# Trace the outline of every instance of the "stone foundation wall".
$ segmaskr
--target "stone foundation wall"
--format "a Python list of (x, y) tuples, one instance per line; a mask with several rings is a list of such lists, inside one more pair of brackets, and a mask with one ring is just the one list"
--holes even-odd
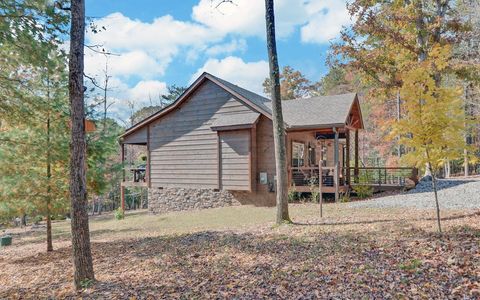
[(149, 188), (148, 195), (148, 208), (150, 212), (157, 213), (163, 213), (173, 211), (177, 211), (221, 207), (237, 205), (241, 204), (231, 192), (227, 191), (217, 191), (210, 189), (197, 189), (175, 188), (165, 188), (161, 189), (155, 188)]

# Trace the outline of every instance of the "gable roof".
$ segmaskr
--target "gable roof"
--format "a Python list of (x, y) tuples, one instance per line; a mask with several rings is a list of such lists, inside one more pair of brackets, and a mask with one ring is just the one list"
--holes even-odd
[[(282, 109), (284, 120), (289, 129), (304, 128), (318, 128), (327, 127), (344, 126), (346, 123), (353, 106), (358, 100), (356, 93), (345, 94), (328, 96), (322, 96), (310, 98), (282, 101)], [(363, 124), (361, 120), (360, 128), (363, 128)]]
[[(354, 106), (357, 105), (360, 117), (360, 128), (363, 128), (363, 123), (357, 95), (354, 93), (340, 95), (316, 97), (304, 99), (298, 99), (282, 101), (282, 107), (285, 125), (286, 129), (317, 128), (324, 128), (345, 125)], [(179, 106), (188, 99), (191, 94), (197, 90), (206, 80), (210, 80), (237, 98), (238, 100), (258, 113), (262, 114), (271, 119), (272, 115), (271, 101), (267, 98), (245, 89), (208, 73), (204, 71), (190, 86), (187, 90), (182, 93), (176, 101), (127, 129), (120, 137), (126, 136), (167, 114)]]
[(270, 104), (271, 100), (267, 98), (250, 91), (231, 83), (227, 81), (210, 74), (207, 73), (209, 77), (214, 79), (229, 89), (236, 92), (238, 94), (247, 99), (248, 99), (254, 103), (259, 107), (260, 107), (266, 112), (271, 115), (271, 108)]
[(180, 95), (176, 101), (141, 121), (128, 128), (120, 137), (123, 137), (128, 135), (140, 128), (150, 123), (167, 114), (179, 106), (188, 99), (188, 98), (205, 80), (209, 80), (221, 87), (234, 96), (243, 103), (248, 106), (271, 119), (271, 110), (265, 105), (265, 101), (269, 101), (268, 99), (259, 95), (244, 89), (210, 74), (206, 72), (204, 72), (187, 89)]

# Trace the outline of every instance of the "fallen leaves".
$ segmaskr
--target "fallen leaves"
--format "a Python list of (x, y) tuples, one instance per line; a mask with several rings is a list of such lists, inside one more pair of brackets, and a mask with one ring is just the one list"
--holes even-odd
[(426, 230), (430, 225), (423, 220), (410, 220), (408, 226), (400, 226), (404, 222), (401, 215), (389, 222), (378, 221), (388, 219), (385, 215), (365, 216), (358, 212), (355, 218), (342, 217), (329, 219), (328, 224), (288, 225), (273, 229), (270, 224), (239, 230), (196, 231), (182, 234), (160, 234), (148, 236), (129, 236), (128, 230), (123, 237), (94, 239), (92, 245), (97, 283), (77, 294), (72, 288), (71, 250), (67, 240), (61, 242), (59, 249), (50, 254), (42, 252), (43, 244), (23, 244), (16, 249), (1, 253), (0, 298), (24, 299), (29, 298), (94, 298), (117, 299), (200, 298), (204, 299), (231, 298), (247, 299), (256, 298), (332, 299), (391, 298), (452, 298), (475, 299), (479, 297), (480, 265), (479, 236), (479, 215), (449, 221), (446, 234), (440, 238), (436, 233)]

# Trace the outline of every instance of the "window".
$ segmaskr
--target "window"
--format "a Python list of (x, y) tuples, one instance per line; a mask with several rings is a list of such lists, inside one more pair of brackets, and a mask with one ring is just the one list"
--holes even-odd
[(304, 159), (305, 157), (305, 144), (297, 142), (292, 142), (292, 167), (301, 167), (305, 165)]

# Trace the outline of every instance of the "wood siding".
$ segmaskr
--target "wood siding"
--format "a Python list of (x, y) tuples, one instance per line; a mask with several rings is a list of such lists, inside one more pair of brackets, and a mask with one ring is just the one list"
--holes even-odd
[(226, 190), (251, 190), (250, 171), (251, 154), (250, 149), (250, 130), (242, 130), (238, 131), (227, 131), (219, 132), (220, 165), (221, 181), (221, 189)]
[[(219, 117), (230, 114), (247, 113), (253, 111), (221, 88), (210, 81), (206, 81), (186, 102), (177, 109), (151, 124), (150, 134), (151, 168), (151, 187), (218, 188), (219, 188), (219, 153), (218, 144), (219, 140), (216, 132), (210, 129), (212, 122)], [(242, 159), (239, 163), (245, 163)]]
[(259, 184), (259, 172), (267, 172), (268, 182), (272, 185), (276, 171), (275, 162), (274, 148), (273, 133), (273, 125), (271, 120), (264, 116), (261, 116), (256, 128), (257, 129), (256, 136), (256, 174), (254, 174), (256, 182), (257, 182), (256, 189), (260, 194), (267, 195), (271, 195), (271, 197), (274, 197), (274, 193), (269, 193), (269, 184)]
[(123, 138), (123, 143), (126, 144), (147, 144), (147, 126), (144, 127), (128, 135)]

